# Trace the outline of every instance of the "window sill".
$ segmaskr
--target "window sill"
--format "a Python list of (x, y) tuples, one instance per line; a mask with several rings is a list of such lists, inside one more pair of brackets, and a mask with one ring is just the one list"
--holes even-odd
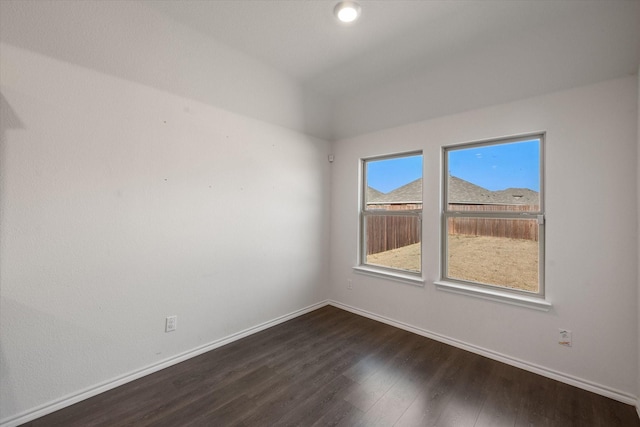
[(547, 312), (551, 309), (552, 304), (544, 299), (513, 294), (496, 290), (482, 288), (456, 283), (441, 281), (434, 282), (438, 290), (454, 293), (485, 299)]
[(424, 287), (425, 282), (423, 278), (399, 272), (395, 272), (377, 269), (365, 266), (354, 266), (353, 269), (355, 273), (396, 281), (416, 286)]

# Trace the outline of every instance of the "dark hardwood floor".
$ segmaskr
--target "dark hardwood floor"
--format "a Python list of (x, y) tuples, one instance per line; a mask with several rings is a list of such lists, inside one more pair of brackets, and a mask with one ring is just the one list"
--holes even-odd
[(634, 407), (543, 377), (332, 307), (328, 306), (122, 386), (26, 424), (33, 427), (48, 426), (310, 426), (330, 425), (351, 426), (577, 426), (640, 426), (639, 420)]

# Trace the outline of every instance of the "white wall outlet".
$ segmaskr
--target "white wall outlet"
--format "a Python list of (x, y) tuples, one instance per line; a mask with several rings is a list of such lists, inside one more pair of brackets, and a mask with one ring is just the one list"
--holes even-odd
[(353, 284), (352, 279), (347, 279), (347, 289), (349, 290), (353, 290)]
[(559, 329), (559, 344), (564, 346), (571, 347), (572, 347), (572, 333), (570, 330), (564, 329)]
[(177, 317), (175, 314), (174, 316), (170, 316), (166, 318), (165, 331), (165, 332), (169, 332), (174, 331), (177, 329)]

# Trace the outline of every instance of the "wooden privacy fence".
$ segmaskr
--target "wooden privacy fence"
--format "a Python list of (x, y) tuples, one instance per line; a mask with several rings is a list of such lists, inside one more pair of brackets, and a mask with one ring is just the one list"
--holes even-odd
[[(458, 234), (480, 236), (498, 237), (538, 241), (538, 224), (537, 219), (534, 215), (533, 218), (513, 219), (477, 218), (449, 218), (448, 223), (448, 230), (449, 234)], [(488, 204), (484, 205), (475, 205), (449, 204), (449, 211), (484, 211), (535, 212), (540, 208), (536, 205), (492, 205)]]
[(367, 231), (367, 254), (369, 255), (394, 249), (420, 242), (420, 225), (418, 216), (369, 216), (366, 221)]
[(448, 234), (454, 234), (497, 237), (538, 241), (538, 223), (535, 217), (532, 219), (506, 219), (484, 218), (448, 218)]
[[(420, 219), (416, 216), (393, 216), (369, 216), (366, 222), (367, 254), (373, 254), (399, 248), (420, 242)], [(448, 234), (456, 234), (480, 236), (498, 237), (538, 241), (539, 232), (537, 219), (534, 215), (532, 218), (515, 219), (471, 218), (461, 217), (448, 219)], [(448, 209), (455, 211), (536, 211), (539, 206), (523, 205), (461, 205), (451, 204)], [(386, 205), (386, 210), (400, 210), (408, 208), (402, 205), (391, 208)], [(413, 204), (410, 208), (415, 208)]]
[(470, 204), (448, 204), (449, 211), (488, 211), (531, 212), (535, 212), (539, 210), (539, 205), (511, 205), (489, 204), (478, 204), (474, 205)]

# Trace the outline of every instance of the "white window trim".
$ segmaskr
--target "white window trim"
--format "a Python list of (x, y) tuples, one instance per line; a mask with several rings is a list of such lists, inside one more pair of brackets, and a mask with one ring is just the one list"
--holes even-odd
[(443, 291), (504, 303), (533, 309), (547, 312), (552, 308), (552, 304), (543, 298), (526, 296), (521, 294), (517, 294), (495, 289), (484, 288), (476, 286), (439, 280), (434, 282), (437, 289)]
[(424, 287), (425, 282), (424, 278), (409, 274), (404, 274), (402, 270), (387, 269), (383, 269), (383, 267), (374, 268), (367, 264), (368, 265), (359, 265), (353, 267), (353, 271), (356, 273), (374, 277), (381, 278), (421, 287)]
[[(460, 294), (544, 311), (548, 311), (553, 305), (545, 299), (544, 254), (545, 238), (544, 178), (544, 152), (545, 131), (533, 133), (482, 141), (470, 142), (442, 147), (442, 160), (443, 168), (442, 175), (443, 185), (441, 219), (441, 279), (434, 282), (438, 290)], [(477, 283), (451, 279), (445, 276), (446, 269), (447, 249), (446, 237), (448, 218), (456, 216), (481, 217), (485, 216), (492, 217), (533, 218), (537, 216), (540, 225), (539, 256), (539, 284), (540, 288), (538, 293), (531, 293), (524, 291), (496, 285), (485, 285)], [(451, 150), (476, 146), (488, 146), (497, 144), (529, 140), (530, 139), (540, 139), (540, 190), (539, 211), (526, 214), (515, 215), (511, 214), (502, 215), (493, 213), (489, 214), (482, 212), (451, 212), (447, 210), (448, 202), (447, 194), (448, 190), (446, 177), (448, 160), (447, 153)]]
[[(411, 215), (417, 215), (422, 222), (422, 217), (423, 207), (419, 210), (393, 211), (386, 211), (383, 213), (370, 212), (365, 214), (365, 197), (367, 189), (367, 181), (365, 164), (369, 161), (381, 160), (414, 156), (418, 155), (423, 156), (423, 150), (412, 151), (362, 158), (360, 160), (359, 176), (361, 181), (359, 186), (360, 192), (358, 199), (358, 233), (357, 264), (353, 268), (355, 273), (362, 274), (423, 287), (425, 282), (423, 277), (424, 259), (422, 258), (424, 242), (423, 241), (423, 228), (421, 223), (420, 230), (421, 237), (420, 239), (421, 251), (420, 272), (415, 272), (370, 264), (365, 263), (366, 253), (366, 239), (364, 227), (366, 216), (385, 215), (396, 215), (400, 216)], [(424, 193), (424, 169), (422, 172), (423, 183), (422, 187)], [(424, 206), (424, 201), (422, 201), (422, 206)]]

